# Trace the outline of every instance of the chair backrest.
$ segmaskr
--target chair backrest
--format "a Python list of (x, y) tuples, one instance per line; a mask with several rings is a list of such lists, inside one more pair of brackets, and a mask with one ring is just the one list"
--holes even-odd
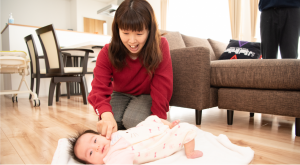
[(36, 32), (41, 43), (42, 48), (44, 53), (46, 66), (46, 70), (47, 74), (56, 73), (64, 73), (64, 68), (62, 55), (61, 53), (59, 44), (57, 39), (55, 30), (53, 25), (52, 24), (38, 29), (37, 28)]
[(40, 67), (39, 62), (38, 55), (34, 39), (32, 35), (32, 34), (29, 35), (24, 38), (24, 39), (26, 43), (28, 49), (29, 55), (31, 62), (30, 61), (31, 69), (31, 73), (37, 74), (38, 73), (39, 75), (40, 71)]

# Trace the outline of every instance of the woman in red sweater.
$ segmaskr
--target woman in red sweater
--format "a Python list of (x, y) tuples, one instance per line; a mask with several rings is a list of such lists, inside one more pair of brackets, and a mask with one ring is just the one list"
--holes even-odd
[(169, 108), (169, 102), (171, 98), (173, 90), (173, 76), (172, 65), (168, 43), (166, 39), (160, 35), (154, 12), (150, 4), (145, 0), (124, 0), (117, 10), (112, 25), (112, 38), (111, 43), (104, 46), (97, 58), (96, 66), (94, 70), (94, 78), (92, 82), (92, 89), (88, 97), (88, 101), (93, 107), (100, 120), (97, 124), (97, 131), (102, 135), (109, 139), (112, 133), (120, 129), (127, 129), (133, 127), (151, 115), (156, 115), (162, 119), (166, 119)]

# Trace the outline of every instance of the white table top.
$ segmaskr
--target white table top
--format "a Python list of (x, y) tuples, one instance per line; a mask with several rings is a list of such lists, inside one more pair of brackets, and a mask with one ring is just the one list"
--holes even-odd
[[(103, 46), (108, 43), (96, 41), (87, 41), (89, 42), (85, 42), (74, 45), (71, 45), (63, 48), (76, 48), (91, 49), (95, 52), (94, 53), (90, 53), (89, 56), (92, 57), (97, 57), (97, 56), (99, 53), (101, 49), (97, 48), (96, 49), (92, 49), (93, 46)], [(81, 51), (63, 51), (65, 52), (69, 52), (72, 56), (72, 54), (76, 54), (76, 56), (84, 56), (85, 52)]]
[(87, 41), (89, 42), (78, 43), (80, 44), (71, 45), (64, 48), (86, 48), (90, 49), (94, 46), (105, 46), (105, 44), (109, 44), (105, 42), (93, 41)]

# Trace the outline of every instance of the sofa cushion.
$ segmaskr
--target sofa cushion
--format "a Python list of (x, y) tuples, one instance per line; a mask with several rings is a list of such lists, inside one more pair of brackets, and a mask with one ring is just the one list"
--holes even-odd
[(210, 56), (211, 60), (216, 60), (214, 52), (210, 44), (207, 39), (205, 39), (194, 37), (183, 35), (181, 34), (182, 37), (186, 47), (194, 47), (198, 46), (207, 47), (210, 51)]
[(261, 60), (251, 59), (243, 60), (245, 59), (239, 59), (235, 60), (217, 60), (211, 62), (211, 86), (218, 87), (225, 87), (244, 88), (267, 89), (272, 89), (295, 90), (300, 90), (300, 60), (294, 59), (265, 59)]
[(222, 53), (225, 51), (228, 44), (226, 43), (220, 42), (215, 40), (209, 39), (208, 40), (214, 52), (216, 59), (219, 59)]
[(262, 113), (289, 116), (293, 117), (300, 118), (300, 113), (299, 108), (300, 104), (299, 100), (300, 96), (300, 91), (278, 90), (270, 90), (250, 89), (228, 88), (219, 88), (218, 93), (218, 108), (223, 109), (229, 109), (243, 111)]
[(226, 49), (222, 54), (219, 59), (219, 60), (234, 59), (256, 59), (261, 58), (260, 45), (260, 43), (258, 42), (252, 42), (237, 40), (230, 40), (230, 41)]
[(166, 33), (164, 36), (168, 41), (169, 45), (169, 49), (171, 50), (175, 49), (184, 48), (186, 47), (182, 38), (181, 34), (178, 32), (174, 32), (170, 31), (160, 30), (160, 32), (161, 34)]

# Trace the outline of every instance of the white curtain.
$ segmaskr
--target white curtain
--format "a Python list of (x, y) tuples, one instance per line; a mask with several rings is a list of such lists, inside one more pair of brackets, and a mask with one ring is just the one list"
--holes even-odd
[[(230, 19), (231, 29), (232, 39), (239, 40), (242, 38), (241, 27), (241, 19), (242, 2), (245, 0), (228, 0), (229, 5), (229, 9)], [(244, 20), (243, 18), (242, 20)]]
[(167, 17), (169, 2), (169, 0), (161, 0), (161, 28), (162, 30), (166, 30), (167, 28)]
[[(201, 38), (209, 38), (223, 42), (227, 44), (231, 38), (232, 40), (231, 30), (229, 8), (229, 4), (227, 0), (169, 0), (169, 6), (167, 18), (167, 30), (172, 31), (178, 31), (185, 35), (193, 36)], [(255, 9), (251, 8), (251, 3), (255, 3), (253, 7), (255, 7), (257, 2), (251, 2), (256, 0), (238, 0), (242, 2), (242, 7), (241, 8), (246, 10), (241, 10), (241, 20), (240, 33), (239, 39), (243, 39), (247, 41), (253, 41), (260, 42), (260, 13), (258, 10), (255, 22)], [(298, 51), (300, 60), (300, 41)], [(252, 25), (256, 22), (256, 26)], [(279, 58), (281, 58), (279, 51)], [(254, 26), (256, 30), (253, 29)]]
[(255, 41), (257, 40), (256, 35), (256, 29), (258, 22), (257, 23), (258, 11), (258, 0), (250, 0), (250, 9), (251, 25), (251, 41)]
[(259, 25), (258, 18), (258, 0), (242, 0), (244, 1), (239, 1), (241, 2), (240, 21), (240, 30), (238, 39), (241, 40), (252, 42), (259, 41), (257, 35), (257, 31), (259, 31), (260, 30), (258, 26), (256, 25)]
[(168, 19), (167, 24), (167, 30), (172, 31), (178, 31), (185, 35), (197, 37), (202, 38), (210, 38), (219, 41), (223, 42), (228, 43), (231, 38), (231, 34), (229, 12), (228, 1), (224, 0), (169, 0), (169, 10), (167, 18)]

